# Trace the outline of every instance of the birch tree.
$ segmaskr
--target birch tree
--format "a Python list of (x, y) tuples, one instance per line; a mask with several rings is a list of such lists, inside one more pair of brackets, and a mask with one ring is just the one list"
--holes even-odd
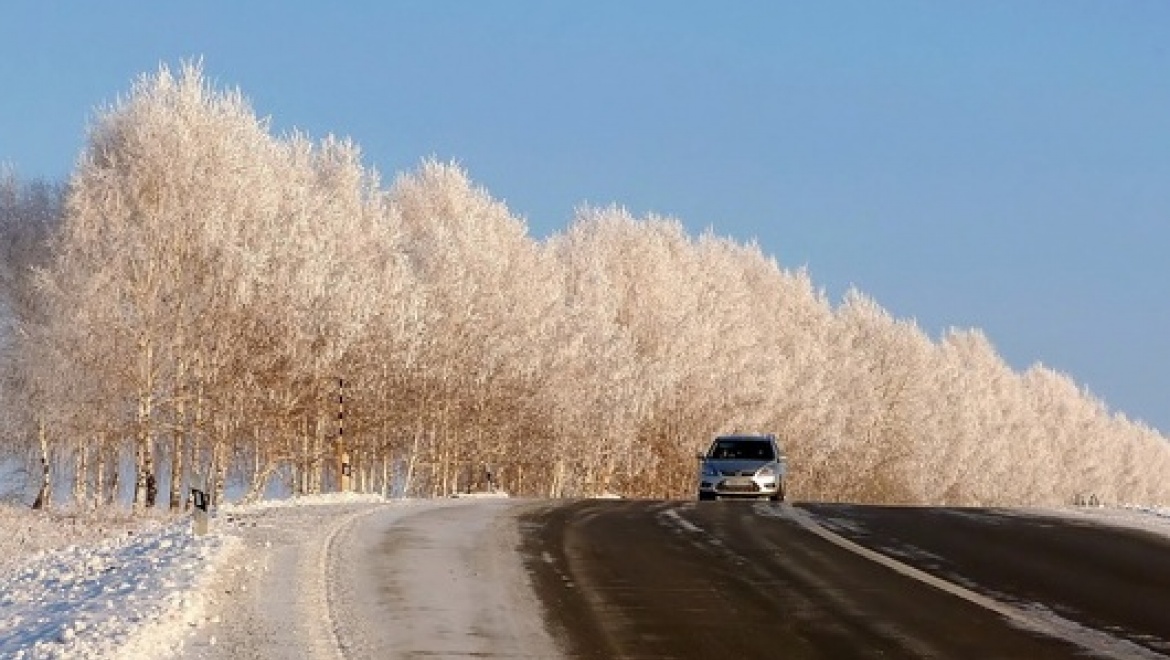
[(419, 429), (422, 450), (428, 454), (433, 494), (446, 494), (472, 465), (517, 461), (550, 438), (550, 430), (541, 428), (548, 409), (537, 386), (544, 360), (537, 349), (554, 324), (558, 292), (549, 261), (527, 235), (525, 224), (484, 190), (474, 185), (460, 167), (431, 160), (423, 163), (417, 172), (399, 177), (389, 195), (402, 220), (406, 252), (428, 310), (422, 332), (436, 340), (424, 345), (427, 376), (422, 387), (438, 389), (439, 409), (425, 415), (431, 419), (430, 429)]
[(201, 486), (220, 498), (230, 477), (247, 481), (248, 497), (258, 497), (275, 478), (304, 494), (347, 485), (384, 492), (441, 495), (487, 482), (523, 494), (567, 496), (612, 492), (649, 497), (688, 497), (694, 488), (694, 453), (719, 432), (776, 433), (788, 447), (793, 497), (914, 503), (1053, 503), (1088, 492), (1110, 499), (1170, 497), (1170, 449), (1163, 435), (1119, 415), (1069, 377), (1039, 366), (1018, 374), (980, 331), (950, 331), (935, 339), (857, 291), (834, 308), (806, 270), (786, 270), (754, 244), (687, 230), (680, 220), (653, 215), (639, 218), (618, 206), (580, 208), (564, 231), (542, 242), (529, 237), (525, 222), (455, 165), (429, 159), (385, 189), (353, 141), (272, 135), (238, 91), (216, 90), (195, 64), (139, 78), (125, 98), (99, 111), (67, 190), (27, 187), (0, 176), (0, 237), (8, 258), (0, 272), (0, 295), (10, 326), (3, 336), (5, 419), (46, 468), (59, 458), (71, 458), (76, 499), (117, 500), (117, 463), (132, 454), (135, 476), (132, 499), (139, 510), (153, 506), (161, 488), (177, 509), (187, 486)]
[(46, 414), (34, 414), (37, 399), (52, 385), (36, 368), (35, 343), (30, 340), (30, 329), (44, 322), (46, 309), (35, 288), (36, 269), (44, 267), (50, 257), (50, 238), (60, 223), (63, 187), (41, 181), (24, 183), (9, 168), (0, 168), (0, 393), (2, 421), (6, 438), (23, 438), (22, 447), (7, 447), (25, 454), (31, 446), (37, 455), (38, 491), (34, 506), (47, 506), (51, 500), (51, 469), (55, 452), (50, 451)]
[[(102, 113), (91, 128), (87, 146), (70, 184), (65, 223), (55, 262), (46, 273), (44, 291), (59, 312), (46, 329), (49, 336), (83, 333), (69, 349), (79, 354), (101, 344), (102, 352), (92, 352), (94, 362), (79, 362), (116, 388), (107, 394), (128, 404), (114, 432), (130, 432), (134, 439), (136, 475), (133, 499), (138, 508), (153, 507), (160, 487), (155, 461), (157, 444), (166, 434), (173, 438), (170, 506), (177, 506), (188, 427), (185, 410), (199, 323), (218, 313), (215, 282), (223, 245), (207, 238), (253, 216), (268, 184), (263, 177), (268, 141), (265, 124), (256, 118), (238, 93), (212, 91), (196, 65), (186, 65), (177, 76), (164, 67), (156, 75), (140, 78), (129, 95)], [(110, 424), (94, 421), (91, 428)]]

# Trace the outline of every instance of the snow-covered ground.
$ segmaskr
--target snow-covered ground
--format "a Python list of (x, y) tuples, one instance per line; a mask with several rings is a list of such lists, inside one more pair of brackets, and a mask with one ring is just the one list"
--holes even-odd
[(86, 512), (34, 512), (25, 507), (0, 504), (0, 659), (98, 658), (164, 658), (181, 654), (192, 632), (221, 616), (214, 607), (216, 582), (240, 553), (240, 536), (226, 520), (242, 512), (276, 506), (292, 507), (372, 500), (357, 496), (324, 496), (242, 507), (224, 506), (207, 536), (195, 536), (190, 516), (154, 515), (136, 518), (122, 511)]
[(1127, 505), (1125, 506), (1082, 506), (1051, 508), (1043, 508), (1032, 510), (1041, 515), (1054, 515), (1089, 522), (1144, 531), (1170, 538), (1170, 507), (1157, 507), (1138, 505)]
[(199, 622), (204, 613), (201, 588), (234, 543), (226, 535), (193, 536), (189, 519), (173, 517), (133, 518), (112, 513), (47, 514), (4, 505), (0, 510), (0, 659), (162, 657), (180, 646), (189, 627)]
[[(328, 576), (344, 570), (345, 544), (393, 525), (402, 525), (415, 545), (396, 549), (395, 561), (434, 563), (450, 553), (452, 566), (463, 565), (472, 577), (460, 581), (446, 565), (425, 570), (405, 569), (393, 576), (399, 592), (395, 611), (418, 610), (431, 620), (446, 607), (446, 621), (469, 619), (483, 614), (457, 605), (493, 599), (480, 576), (489, 569), (504, 576), (491, 584), (517, 590), (523, 582), (518, 560), (508, 559), (509, 547), (485, 548), (467, 541), (494, 524), (489, 509), (461, 512), (458, 501), (397, 501), (387, 508), (381, 498), (349, 495), (277, 501), (243, 507), (225, 506), (218, 513), (208, 536), (194, 536), (190, 517), (159, 515), (136, 519), (124, 513), (46, 513), (0, 504), (0, 659), (105, 658), (329, 657), (337, 648), (305, 648), (304, 643), (337, 644), (337, 631), (360, 637), (356, 621), (338, 620), (329, 600), (339, 581)], [(1029, 511), (1144, 530), (1170, 537), (1170, 508), (1130, 507), (1072, 507)], [(503, 638), (490, 641), (501, 654), (546, 643), (538, 630), (523, 629), (522, 616), (481, 622), (488, 627), (513, 627)], [(419, 546), (425, 534), (441, 534), (430, 527), (412, 528), (411, 515), (436, 508), (455, 507), (440, 515), (469, 534), (440, 537)], [(444, 638), (442, 626), (425, 634), (376, 641), (401, 645), (423, 645), (433, 638), (464, 652), (460, 639)], [(444, 570), (444, 589), (436, 591), (432, 574)], [(490, 555), (490, 567), (472, 555)], [(368, 602), (381, 596), (366, 594)]]

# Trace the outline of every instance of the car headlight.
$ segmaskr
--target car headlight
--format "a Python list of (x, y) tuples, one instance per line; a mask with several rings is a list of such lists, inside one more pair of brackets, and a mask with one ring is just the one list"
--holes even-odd
[(704, 464), (702, 470), (702, 475), (708, 477), (715, 477), (719, 476), (718, 472), (713, 465), (709, 464)]
[(760, 477), (775, 477), (778, 475), (776, 465), (770, 464), (762, 467), (757, 471), (755, 476)]

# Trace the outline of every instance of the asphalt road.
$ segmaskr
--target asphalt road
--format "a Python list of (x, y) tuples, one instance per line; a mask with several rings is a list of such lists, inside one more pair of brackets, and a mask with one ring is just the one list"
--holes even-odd
[(1092, 524), (1080, 516), (1047, 517), (1021, 511), (685, 501), (460, 499), (258, 509), (234, 513), (222, 522), (240, 541), (236, 557), (209, 587), (206, 623), (195, 629), (181, 656), (200, 660), (488, 658), (526, 659), (873, 658), (1093, 658), (1170, 660), (1170, 539), (1154, 534)]
[(520, 550), (549, 628), (567, 656), (575, 658), (1028, 658), (1170, 658), (1170, 541), (1156, 535), (1004, 511), (716, 502), (579, 501), (528, 504), (520, 514)]

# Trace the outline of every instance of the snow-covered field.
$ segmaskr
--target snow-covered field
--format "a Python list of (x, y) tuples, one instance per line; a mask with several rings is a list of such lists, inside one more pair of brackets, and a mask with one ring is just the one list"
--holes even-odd
[[(254, 651), (258, 649), (232, 649), (215, 637), (231, 634), (233, 626), (251, 625), (243, 614), (236, 622), (223, 620), (224, 613), (240, 607), (287, 607), (291, 625), (297, 625), (297, 598), (325, 601), (323, 594), (305, 594), (313, 585), (284, 583), (278, 561), (293, 554), (273, 546), (296, 544), (299, 537), (318, 536), (332, 544), (335, 532), (323, 533), (324, 527), (342, 528), (341, 517), (365, 516), (363, 505), (384, 500), (366, 496), (323, 496), (264, 503), (247, 507), (224, 506), (219, 512), (208, 536), (194, 536), (190, 518), (159, 515), (136, 519), (122, 513), (46, 513), (0, 504), (0, 658), (109, 658), (234, 657), (237, 651)], [(1041, 513), (1145, 530), (1170, 537), (1170, 508), (1080, 508), (1034, 510)], [(325, 566), (301, 544), (296, 552), (303, 569), (298, 579)], [(412, 598), (436, 597), (427, 584), (411, 590)], [(410, 513), (406, 509), (383, 519), (386, 525)], [(250, 583), (273, 593), (245, 593)], [(318, 514), (306, 506), (334, 505)], [(275, 507), (287, 511), (276, 517), (267, 512)], [(327, 636), (327, 632), (311, 631), (307, 638)], [(430, 612), (442, 604), (430, 603)], [(250, 603), (267, 599), (272, 603)]]

